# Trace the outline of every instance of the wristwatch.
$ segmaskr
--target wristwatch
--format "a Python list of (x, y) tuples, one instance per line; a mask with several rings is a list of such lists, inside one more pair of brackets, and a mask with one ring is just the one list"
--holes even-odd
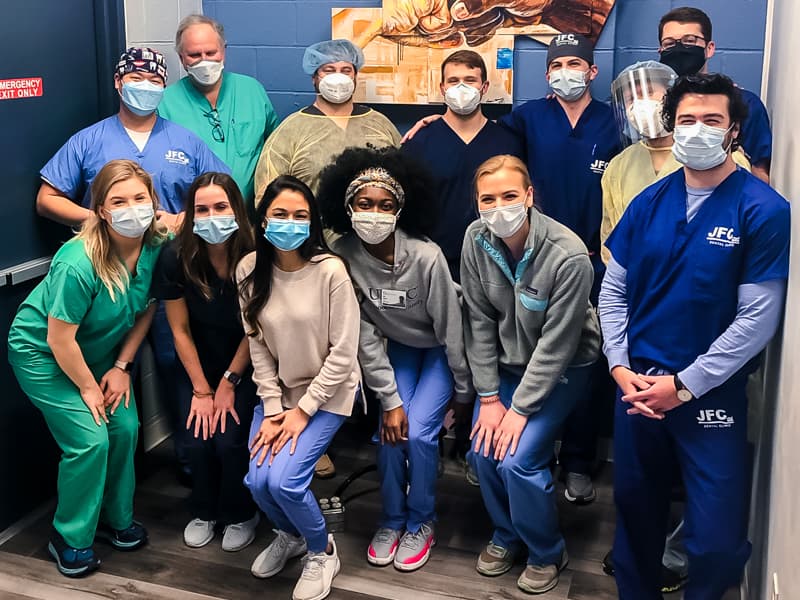
[(116, 360), (113, 366), (127, 373), (131, 373), (133, 366), (133, 362), (128, 361)]
[(226, 370), (223, 376), (223, 378), (227, 380), (232, 383), (234, 387), (238, 386), (241, 382), (241, 376), (236, 373), (229, 370)]
[(678, 399), (684, 403), (688, 402), (694, 399), (692, 392), (682, 383), (677, 374), (674, 374), (674, 383), (676, 390)]

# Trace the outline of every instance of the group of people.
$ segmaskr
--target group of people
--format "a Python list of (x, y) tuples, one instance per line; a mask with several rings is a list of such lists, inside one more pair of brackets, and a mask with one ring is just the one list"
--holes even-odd
[[(789, 204), (767, 185), (771, 140), (763, 104), (723, 75), (706, 73), (714, 49), (709, 18), (696, 8), (668, 12), (659, 23), (659, 60), (631, 65), (613, 81), (611, 106), (591, 97), (596, 72), (592, 44), (577, 33), (559, 33), (548, 46), (545, 75), (553, 94), (515, 109), (495, 124), (484, 116), (480, 102), (488, 86), (484, 60), (469, 49), (454, 52), (440, 65), (445, 114), (421, 120), (404, 139), (381, 113), (352, 101), (363, 53), (346, 39), (309, 46), (302, 61), (317, 93), (314, 103), (279, 122), (260, 83), (224, 69), (224, 29), (210, 17), (191, 15), (179, 25), (175, 46), (188, 75), (168, 89), (164, 59), (152, 49), (132, 48), (122, 55), (113, 78), (121, 99), (119, 113), (75, 134), (42, 169), (38, 212), (81, 231), (57, 252), (46, 277), (20, 306), (9, 335), (9, 359), (22, 389), (42, 413), (62, 453), (50, 553), (65, 576), (85, 575), (100, 566), (92, 544), (100, 536), (122, 551), (145, 545), (148, 532), (133, 516), (134, 458), (139, 424), (130, 380), (139, 347), (150, 331), (166, 396), (181, 430), (175, 445), (193, 480), (185, 545), (203, 547), (222, 529), (222, 549), (233, 552), (252, 544), (262, 512), (277, 534), (250, 566), (255, 577), (271, 578), (294, 557), (306, 556), (293, 596), (297, 600), (324, 599), (340, 567), (338, 550), (309, 485), (316, 472), (333, 468), (324, 454), (355, 405), (377, 399), (377, 459), (383, 511), (365, 551), (369, 563), (410, 572), (426, 564), (435, 543), (438, 437), (450, 407), (495, 533), (476, 561), (481, 575), (500, 576), (526, 557), (517, 585), (530, 594), (555, 588), (569, 557), (559, 526), (551, 465), (557, 438), (567, 500), (581, 505), (593, 501), (598, 414), (614, 403), (616, 538), (603, 567), (615, 575), (621, 599), (646, 600), (686, 584), (688, 598), (717, 599), (739, 579), (750, 552), (747, 536), (748, 461), (745, 382), (780, 321), (788, 272)], [(668, 535), (671, 488), (685, 487), (684, 521)]]

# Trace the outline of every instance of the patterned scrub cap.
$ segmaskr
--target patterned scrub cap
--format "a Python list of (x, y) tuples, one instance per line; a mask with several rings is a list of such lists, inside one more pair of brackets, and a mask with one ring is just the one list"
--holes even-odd
[(166, 63), (163, 55), (159, 52), (150, 48), (142, 48), (130, 47), (121, 56), (117, 64), (115, 73), (121, 77), (132, 72), (146, 72), (153, 73), (162, 77), (166, 86), (167, 78), (167, 72)]
[(380, 167), (370, 167), (359, 173), (348, 186), (345, 195), (345, 207), (350, 206), (356, 194), (361, 190), (367, 187), (375, 187), (383, 189), (391, 193), (395, 198), (398, 204), (399, 209), (403, 208), (405, 201), (405, 194), (403, 189), (399, 182), (385, 169)]

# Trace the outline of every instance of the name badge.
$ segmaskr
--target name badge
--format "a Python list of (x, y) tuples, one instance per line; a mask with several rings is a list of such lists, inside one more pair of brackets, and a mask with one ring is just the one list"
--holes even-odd
[(405, 291), (400, 290), (382, 289), (381, 292), (381, 306), (385, 308), (402, 309), (406, 309), (407, 305), (406, 303), (407, 297)]

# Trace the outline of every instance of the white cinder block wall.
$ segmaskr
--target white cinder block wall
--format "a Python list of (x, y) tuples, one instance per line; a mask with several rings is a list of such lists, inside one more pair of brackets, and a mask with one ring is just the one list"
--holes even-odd
[(125, 0), (126, 38), (128, 47), (135, 46), (141, 46), (150, 47), (163, 53), (167, 59), (169, 83), (174, 83), (185, 75), (180, 65), (177, 55), (174, 50), (174, 39), (177, 26), (181, 19), (187, 15), (194, 13), (202, 13), (202, 0)]

